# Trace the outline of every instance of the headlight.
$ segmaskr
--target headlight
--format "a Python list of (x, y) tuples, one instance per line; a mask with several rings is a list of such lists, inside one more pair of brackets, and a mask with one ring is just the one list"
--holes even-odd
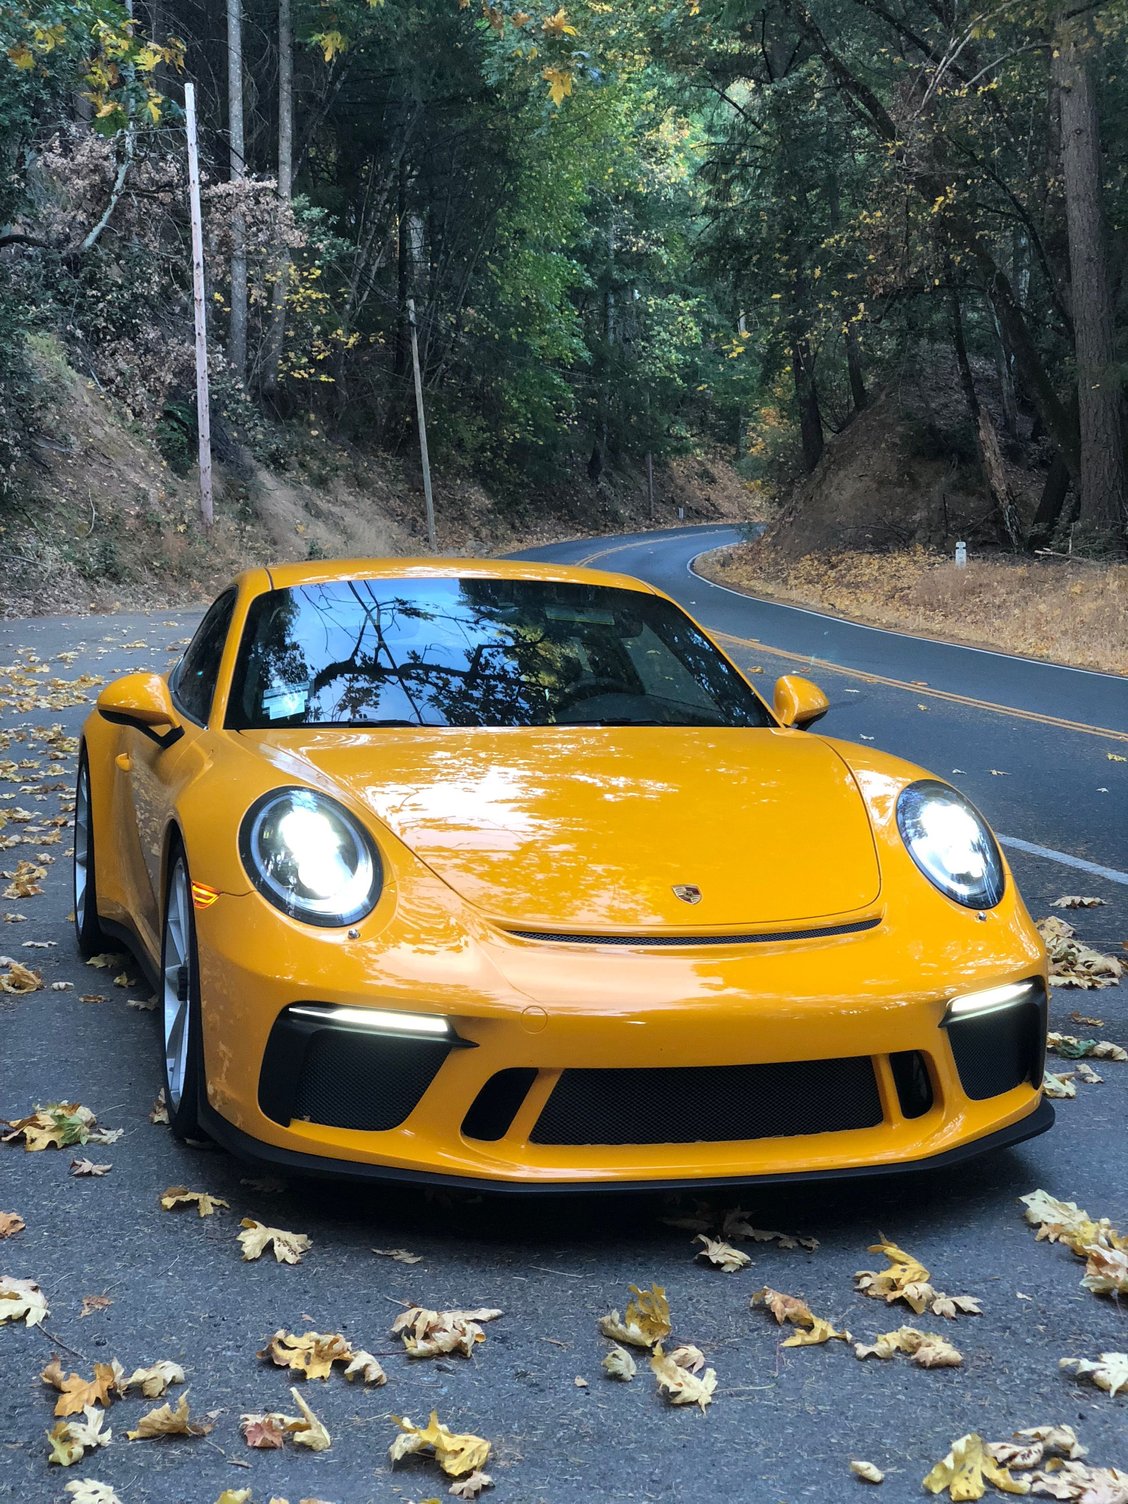
[(252, 804), (241, 824), (239, 842), (241, 859), (252, 883), (269, 902), (293, 917), (311, 924), (328, 927), (349, 925), (371, 911), (380, 896), (383, 870), (373, 841), (341, 805), (307, 788), (289, 788), (272, 791)]
[(996, 906), (1004, 894), (1004, 873), (1001, 857), (993, 835), (974, 807), (952, 788), (935, 780), (912, 783), (902, 791), (897, 804), (897, 824), (909, 853), (924, 875), (945, 895), (968, 908), (984, 909)]

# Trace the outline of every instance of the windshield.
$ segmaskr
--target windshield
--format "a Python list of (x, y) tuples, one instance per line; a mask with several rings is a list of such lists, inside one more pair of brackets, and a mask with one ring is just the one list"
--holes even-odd
[(249, 613), (229, 701), (228, 725), (236, 729), (315, 725), (508, 727), (564, 724), (764, 727), (773, 724), (760, 699), (686, 616), (673, 604), (642, 592), (574, 583), (468, 578), (376, 578), (314, 584), (267, 593), (255, 600)]

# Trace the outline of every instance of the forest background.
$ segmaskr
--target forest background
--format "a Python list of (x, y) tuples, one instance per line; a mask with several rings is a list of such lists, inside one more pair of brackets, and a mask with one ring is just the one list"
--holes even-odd
[[(1122, 556), (1128, 546), (1124, 446), (1128, 103), (1127, 0), (774, 0), (760, 7), (720, 0), (583, 0), (559, 9), (449, 0), (0, 0), (0, 520), (31, 567), (47, 547), (42, 516), (52, 501), (77, 508), (62, 549), (87, 571), (123, 569), (105, 521), (115, 504), (149, 551), (198, 527), (190, 499), (197, 438), (183, 85), (195, 81), (201, 118), (214, 443), (229, 472), (227, 511), (248, 502), (239, 476), (290, 476), (315, 489), (346, 462), (355, 490), (387, 460), (417, 528), (418, 453), (407, 309), (414, 302), (433, 462), (439, 475), (483, 483), (494, 522), (517, 531), (556, 509), (578, 532), (606, 521), (608, 487), (644, 497), (647, 470), (684, 503), (685, 456), (698, 457), (696, 515), (710, 515), (709, 488), (785, 499), (773, 530), (798, 555), (817, 545), (948, 548), (956, 536), (990, 547)], [(128, 503), (77, 485), (66, 464), (75, 406), (106, 404), (133, 447), (136, 497)], [(317, 553), (332, 526), (297, 546)], [(119, 457), (102, 428), (102, 457)]]

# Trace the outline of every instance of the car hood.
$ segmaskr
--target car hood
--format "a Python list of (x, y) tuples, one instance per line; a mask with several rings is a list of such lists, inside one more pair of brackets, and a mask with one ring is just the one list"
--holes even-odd
[[(881, 877), (866, 808), (850, 771), (830, 745), (811, 734), (761, 729), (547, 727), (543, 728), (295, 729), (244, 733), (286, 778), (304, 779), (369, 811), (465, 900), (505, 927), (529, 930), (638, 933), (672, 928), (709, 931), (780, 925), (854, 913), (875, 904)], [(676, 895), (675, 887), (692, 885), (702, 896), (691, 905)]]

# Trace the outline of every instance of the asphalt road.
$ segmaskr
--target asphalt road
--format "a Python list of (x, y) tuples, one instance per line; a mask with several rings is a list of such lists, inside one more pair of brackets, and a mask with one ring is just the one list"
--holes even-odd
[[(886, 1470), (885, 1504), (921, 1498), (920, 1480), (958, 1435), (976, 1428), (991, 1440), (1047, 1421), (1075, 1424), (1094, 1462), (1128, 1468), (1128, 1400), (1082, 1386), (1058, 1370), (1058, 1359), (1128, 1348), (1124, 1310), (1080, 1288), (1081, 1265), (1062, 1249), (1035, 1242), (1015, 1198), (1039, 1185), (1128, 1227), (1125, 1145), (1128, 1065), (1102, 1064), (1103, 1085), (1080, 1086), (1049, 1135), (954, 1172), (748, 1195), (741, 1199), (755, 1225), (817, 1236), (818, 1252), (752, 1243), (753, 1267), (730, 1276), (693, 1261), (692, 1233), (664, 1223), (672, 1208), (660, 1198), (618, 1196), (514, 1203), (296, 1183), (274, 1192), (222, 1152), (184, 1148), (147, 1117), (159, 1083), (157, 1017), (126, 1005), (147, 993), (83, 965), (70, 938), (69, 832), (54, 846), (40, 840), (73, 783), (74, 756), (56, 757), (35, 727), (76, 734), (95, 686), (28, 688), (22, 678), (70, 680), (168, 664), (192, 617), (161, 614), (0, 622), (1, 681), (0, 773), (0, 810), (29, 809), (41, 831), (0, 854), (5, 872), (41, 850), (51, 857), (41, 896), (2, 901), (0, 950), (72, 989), (0, 998), (0, 1117), (18, 1117), (45, 1101), (81, 1101), (122, 1139), (81, 1152), (113, 1167), (103, 1178), (73, 1178), (70, 1152), (0, 1146), (0, 1211), (19, 1211), (28, 1226), (0, 1246), (0, 1273), (37, 1280), (50, 1298), (45, 1328), (0, 1327), (0, 1498), (55, 1504), (76, 1475), (114, 1484), (124, 1504), (213, 1504), (222, 1489), (252, 1488), (255, 1504), (277, 1497), (349, 1504), (444, 1497), (447, 1479), (417, 1460), (388, 1469), (394, 1413), (422, 1423), (433, 1408), (450, 1427), (490, 1438), (497, 1504), (715, 1500), (776, 1504), (855, 1497), (848, 1459), (867, 1458)], [(820, 729), (910, 757), (964, 787), (1004, 835), (1053, 854), (1008, 853), (1035, 916), (1062, 892), (1101, 895), (1109, 906), (1070, 915), (1085, 939), (1112, 951), (1128, 934), (1128, 765), (1108, 758), (1128, 756), (1128, 683), (877, 633), (729, 595), (686, 572), (691, 555), (726, 538), (718, 528), (539, 550), (643, 575), (671, 590), (711, 628), (761, 645), (725, 644), (766, 682), (812, 657), (833, 709)], [(961, 1369), (920, 1371), (903, 1360), (859, 1363), (842, 1343), (783, 1350), (781, 1329), (747, 1300), (763, 1283), (807, 1299), (815, 1311), (867, 1338), (913, 1317), (853, 1293), (853, 1271), (879, 1265), (865, 1250), (882, 1233), (918, 1255), (943, 1290), (981, 1297), (985, 1314), (940, 1324), (965, 1355)], [(115, 1357), (127, 1368), (169, 1358), (186, 1368), (191, 1411), (215, 1421), (207, 1438), (128, 1443), (123, 1435), (151, 1403), (131, 1397), (109, 1411), (114, 1443), (66, 1471), (46, 1464), (53, 1395), (38, 1376), (53, 1352), (77, 1372)], [(256, 1352), (276, 1329), (340, 1331), (384, 1361), (387, 1387), (358, 1392), (336, 1374), (303, 1390), (334, 1438), (328, 1452), (248, 1451), (237, 1429), (242, 1411), (293, 1410), (286, 1372), (260, 1364)], [(664, 1405), (644, 1368), (630, 1385), (603, 1378), (597, 1318), (654, 1280), (669, 1291), (676, 1340), (699, 1344), (719, 1379), (708, 1413)], [(408, 1361), (387, 1331), (402, 1304), (502, 1307), (473, 1360)], [(310, 1235), (314, 1246), (298, 1266), (241, 1262), (235, 1236), (243, 1215)], [(1105, 1019), (1099, 1034), (1128, 1045), (1128, 988), (1055, 995), (1051, 1022), (1074, 1033), (1073, 1009)], [(159, 1209), (160, 1192), (174, 1183), (211, 1191), (232, 1206), (207, 1220)], [(371, 1250), (407, 1248), (421, 1260), (408, 1266)], [(1065, 855), (1108, 870), (1105, 877), (1061, 864)], [(82, 1317), (84, 1296), (113, 1302)]]

